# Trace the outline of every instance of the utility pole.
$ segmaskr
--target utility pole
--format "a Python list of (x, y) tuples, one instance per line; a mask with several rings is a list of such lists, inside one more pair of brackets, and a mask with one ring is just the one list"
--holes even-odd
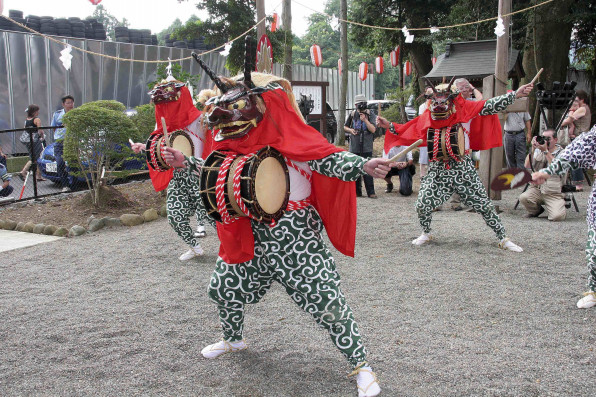
[(292, 25), (291, 6), (291, 0), (283, 0), (282, 7), (282, 14), (283, 12), (282, 21), (283, 27), (285, 34), (283, 77), (291, 82), (292, 80), (292, 49), (293, 41), (291, 23)]
[(345, 138), (344, 125), (346, 117), (346, 111), (347, 103), (346, 105), (349, 68), (347, 34), (347, 23), (345, 22), (347, 19), (347, 0), (340, 0), (340, 19), (342, 20), (340, 23), (340, 39), (341, 61), (342, 74), (341, 75), (339, 110), (339, 117), (337, 125), (337, 144), (341, 146), (345, 144)]
[[(505, 29), (505, 33), (501, 36), (497, 38), (495, 70), (494, 76), (488, 76), (483, 81), (484, 98), (488, 98), (505, 94), (507, 89), (509, 54), (509, 29), (511, 20), (511, 16), (502, 17)], [(497, 200), (501, 200), (501, 192), (491, 190), (490, 186), (492, 179), (502, 171), (503, 165), (503, 147), (499, 147), (481, 152), (480, 167), (480, 173), (482, 181), (491, 199)], [(507, 14), (511, 12), (511, 0), (499, 0), (498, 7), (498, 15)], [(505, 113), (500, 111), (499, 116), (502, 129), (505, 121)]]
[[(261, 21), (265, 16), (265, 7), (264, 0), (256, 0), (257, 21)], [(264, 20), (258, 24), (257, 27), (257, 35), (256, 39), (258, 43), (258, 41), (262, 36), (262, 35), (266, 33), (266, 21)]]

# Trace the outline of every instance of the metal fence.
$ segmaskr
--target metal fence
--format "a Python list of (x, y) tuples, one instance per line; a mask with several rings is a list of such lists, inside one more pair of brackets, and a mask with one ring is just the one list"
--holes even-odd
[[(23, 127), (26, 117), (25, 109), (29, 104), (34, 103), (40, 106), (40, 117), (44, 125), (49, 123), (54, 111), (61, 108), (60, 98), (66, 94), (74, 95), (77, 105), (88, 102), (103, 99), (113, 99), (121, 102), (129, 108), (148, 103), (149, 99), (147, 83), (157, 80), (156, 72), (158, 64), (114, 60), (73, 50), (72, 67), (68, 72), (59, 60), (63, 46), (39, 36), (27, 33), (0, 31), (0, 130)], [(157, 46), (89, 40), (80, 40), (68, 38), (58, 38), (62, 41), (93, 52), (124, 58), (142, 60), (156, 60), (184, 58), (191, 55), (192, 50)], [(0, 134), (0, 144), (6, 154), (26, 153), (27, 149), (19, 140), (16, 133)], [(199, 89), (206, 88), (212, 85), (211, 81), (201, 72), (198, 64), (193, 59), (180, 62), (183, 70), (194, 75), (200, 74)], [(225, 63), (226, 58), (218, 53), (210, 53), (203, 58), (216, 73), (226, 75)], [(47, 141), (52, 142), (51, 133)]]

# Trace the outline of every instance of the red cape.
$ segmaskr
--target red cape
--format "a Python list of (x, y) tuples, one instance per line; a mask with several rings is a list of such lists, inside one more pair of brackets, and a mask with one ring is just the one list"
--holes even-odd
[[(162, 103), (155, 105), (155, 116), (157, 128), (150, 136), (163, 133), (161, 118), (165, 118), (167, 127), (169, 132), (185, 128), (200, 116), (201, 112), (193, 105), (193, 101), (188, 88), (184, 86), (180, 90), (180, 98), (175, 101)], [(156, 191), (160, 191), (166, 189), (173, 176), (173, 169), (162, 171), (153, 170), (151, 166), (148, 165), (151, 180)]]
[(426, 141), (427, 130), (430, 128), (443, 128), (459, 123), (465, 123), (472, 120), (469, 134), (471, 150), (485, 150), (502, 146), (502, 132), (500, 123), (497, 115), (478, 116), (486, 101), (467, 101), (460, 95), (454, 100), (455, 111), (450, 117), (444, 120), (432, 120), (428, 109), (421, 115), (405, 124), (394, 124), (396, 135), (387, 130), (385, 137), (385, 151), (388, 152), (391, 147), (401, 145), (406, 146), (410, 145), (419, 139)]
[[(244, 137), (213, 142), (213, 150), (229, 150), (243, 154), (253, 153), (268, 145), (276, 149), (289, 159), (302, 162), (323, 158), (344, 150), (331, 144), (316, 130), (305, 124), (295, 112), (283, 90), (277, 89), (261, 94), (267, 108), (263, 120)], [(339, 251), (348, 256), (354, 256), (356, 225), (356, 201), (354, 183), (343, 181), (313, 172), (312, 177), (311, 202), (320, 215), (330, 240)], [(221, 242), (219, 256), (228, 263), (239, 263), (251, 260), (254, 256), (254, 239), (249, 218), (239, 218), (229, 224), (217, 223), (218, 236)]]

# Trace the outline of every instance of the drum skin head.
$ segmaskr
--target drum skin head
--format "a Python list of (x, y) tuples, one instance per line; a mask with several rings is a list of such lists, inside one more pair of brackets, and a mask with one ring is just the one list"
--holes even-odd
[(269, 214), (273, 214), (280, 210), (284, 204), (286, 197), (286, 173), (279, 161), (271, 157), (269, 157), (262, 160), (255, 176), (255, 188), (257, 201), (262, 209)]
[(182, 135), (176, 135), (173, 139), (172, 144), (171, 142), (172, 148), (173, 148), (182, 152), (185, 156), (189, 157), (194, 155), (193, 150), (193, 146), (192, 148), (191, 141), (186, 136)]

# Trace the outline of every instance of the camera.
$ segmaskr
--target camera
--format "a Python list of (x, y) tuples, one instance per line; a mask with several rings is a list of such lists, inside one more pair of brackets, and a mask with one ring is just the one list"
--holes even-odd
[(540, 145), (542, 145), (546, 143), (546, 142), (550, 142), (550, 137), (546, 137), (542, 136), (538, 135), (540, 136), (536, 136), (536, 142)]
[(357, 110), (362, 113), (363, 111), (364, 113), (367, 109), (367, 102), (360, 102), (356, 104), (356, 106)]

